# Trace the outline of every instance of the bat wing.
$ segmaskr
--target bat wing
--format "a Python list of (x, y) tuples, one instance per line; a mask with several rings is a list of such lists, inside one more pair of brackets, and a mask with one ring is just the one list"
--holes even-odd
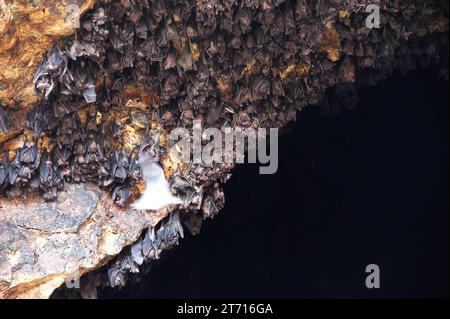
[(141, 197), (134, 203), (132, 205), (133, 208), (140, 210), (159, 210), (171, 204), (180, 204), (182, 201), (171, 193), (169, 184), (165, 178), (162, 168), (156, 162), (147, 162), (142, 165), (143, 174), (146, 186), (145, 190)]

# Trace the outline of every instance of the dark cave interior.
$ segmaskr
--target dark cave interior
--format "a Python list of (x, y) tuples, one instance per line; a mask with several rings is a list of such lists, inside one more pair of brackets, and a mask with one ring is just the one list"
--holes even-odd
[[(205, 221), (200, 235), (193, 237), (187, 231), (179, 246), (165, 254), (139, 283), (130, 282), (122, 289), (98, 289), (99, 298), (327, 298), (448, 297), (448, 86), (448, 82), (438, 77), (435, 70), (427, 69), (404, 74), (398, 72), (378, 85), (360, 90), (360, 102), (354, 109), (343, 111), (336, 115), (326, 115), (317, 107), (309, 107), (300, 113), (297, 120), (279, 140), (279, 169), (275, 175), (259, 175), (257, 164), (242, 165), (235, 170), (232, 178), (225, 186), (226, 206), (213, 221)], [(365, 266), (376, 263), (381, 269), (381, 289), (367, 289), (365, 285)]]

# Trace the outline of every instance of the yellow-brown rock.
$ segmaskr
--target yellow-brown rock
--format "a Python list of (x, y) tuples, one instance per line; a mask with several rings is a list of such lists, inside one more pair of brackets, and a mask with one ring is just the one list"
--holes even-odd
[(38, 97), (34, 94), (33, 77), (44, 53), (49, 50), (62, 37), (73, 34), (77, 27), (77, 20), (81, 14), (93, 6), (95, 0), (0, 0), (0, 102), (10, 108), (28, 106), (37, 101)]

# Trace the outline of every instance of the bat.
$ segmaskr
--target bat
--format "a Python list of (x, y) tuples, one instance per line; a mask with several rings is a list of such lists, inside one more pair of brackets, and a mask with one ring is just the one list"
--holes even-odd
[(169, 205), (177, 204), (181, 204), (182, 200), (175, 196), (171, 193), (169, 184), (164, 175), (162, 167), (154, 160), (144, 153), (141, 153), (139, 160), (145, 185), (146, 185), (145, 190), (141, 197), (131, 205), (134, 209), (141, 210), (159, 210), (164, 208)]
[(0, 103), (0, 132), (7, 133), (12, 129), (14, 129), (14, 124), (10, 118), (8, 116), (7, 111), (4, 110), (2, 105)]

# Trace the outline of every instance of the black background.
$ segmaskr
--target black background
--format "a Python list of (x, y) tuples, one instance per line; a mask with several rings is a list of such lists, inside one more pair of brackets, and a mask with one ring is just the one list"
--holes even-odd
[[(201, 234), (195, 238), (187, 232), (179, 247), (165, 254), (139, 284), (130, 283), (122, 290), (106, 289), (99, 290), (99, 298), (331, 298), (448, 297), (448, 103), (448, 82), (438, 78), (434, 69), (409, 73), (405, 76), (399, 73), (376, 86), (360, 90), (361, 101), (356, 108), (336, 115), (326, 115), (317, 107), (311, 107), (299, 113), (298, 119), (279, 140), (279, 169), (276, 175), (258, 175), (258, 165), (244, 165), (237, 168), (229, 182), (224, 185), (227, 206), (214, 220), (205, 222)], [(381, 288), (369, 290), (365, 286), (365, 266), (371, 263), (378, 264), (381, 270)]]

